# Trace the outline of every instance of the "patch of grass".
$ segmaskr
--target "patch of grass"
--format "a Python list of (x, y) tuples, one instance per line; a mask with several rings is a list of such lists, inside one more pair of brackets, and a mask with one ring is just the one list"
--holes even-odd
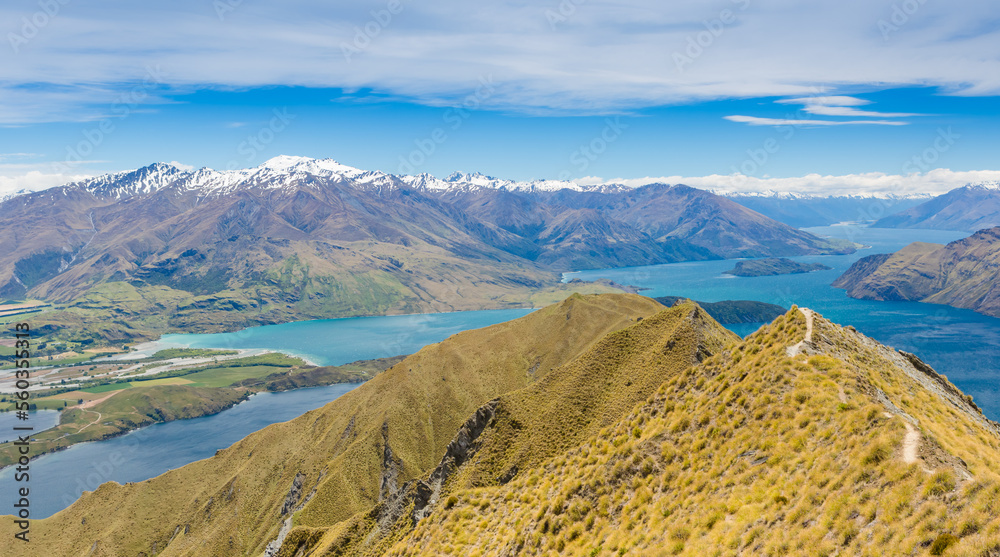
[(162, 360), (181, 358), (187, 358), (206, 357), (236, 355), (240, 352), (233, 350), (203, 349), (199, 348), (168, 348), (157, 351), (149, 359)]
[(947, 549), (959, 541), (957, 537), (949, 533), (943, 533), (936, 538), (932, 543), (930, 547), (930, 554), (936, 556), (944, 555)]
[[(172, 377), (168, 378), (164, 378), (138, 382), (133, 382), (129, 384), (134, 387), (161, 385), (175, 385), (190, 384), (194, 383), (190, 379), (183, 377)], [(213, 386), (211, 385), (207, 385), (199, 384), (198, 386)]]
[(113, 391), (131, 388), (133, 385), (127, 382), (117, 383), (118, 382), (80, 389), (78, 390), (89, 393), (105, 393)]

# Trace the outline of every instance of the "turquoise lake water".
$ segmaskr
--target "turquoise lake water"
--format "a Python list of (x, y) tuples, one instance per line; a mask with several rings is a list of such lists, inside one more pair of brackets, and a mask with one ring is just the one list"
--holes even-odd
[(512, 309), (369, 317), (304, 321), (250, 328), (230, 333), (206, 334), (166, 334), (157, 342), (164, 347), (215, 348), (220, 349), (253, 348), (271, 349), (303, 357), (319, 365), (340, 365), (359, 360), (387, 357), (413, 353), (426, 345), (438, 342), (457, 332), (484, 327), (527, 315), (532, 309)]

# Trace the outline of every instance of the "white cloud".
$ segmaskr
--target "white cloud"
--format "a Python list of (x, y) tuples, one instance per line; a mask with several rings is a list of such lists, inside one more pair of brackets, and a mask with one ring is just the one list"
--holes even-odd
[(802, 97), (776, 100), (775, 102), (779, 104), (819, 105), (828, 106), (861, 106), (871, 104), (871, 101), (851, 96), (837, 95), (824, 96)]
[(888, 125), (893, 126), (906, 125), (907, 122), (896, 120), (885, 120), (885, 118), (898, 118), (920, 116), (920, 114), (908, 113), (895, 113), (861, 110), (855, 107), (870, 104), (871, 101), (849, 96), (836, 95), (828, 96), (801, 97), (788, 99), (781, 99), (774, 102), (781, 104), (797, 104), (802, 105), (802, 111), (812, 114), (824, 116), (861, 118), (884, 118), (880, 120), (823, 120), (799, 118), (773, 118), (737, 115), (725, 116), (724, 119), (754, 126), (781, 126), (785, 125), (804, 126), (876, 125)]
[(906, 125), (907, 123), (902, 121), (880, 120), (862, 120), (846, 121), (824, 120), (789, 118), (770, 118), (739, 115), (723, 116), (723, 118), (734, 122), (743, 123), (754, 126), (829, 126), (852, 125), (888, 125), (893, 126)]
[(895, 113), (860, 110), (854, 107), (871, 104), (868, 100), (847, 96), (821, 96), (778, 100), (774, 102), (785, 104), (803, 104), (802, 110), (809, 113), (828, 116), (864, 117), (895, 118), (918, 116), (921, 114), (909, 113)]
[(172, 161), (167, 163), (181, 170), (186, 171), (192, 171), (196, 168), (194, 166), (182, 163), (176, 161)]
[(907, 175), (895, 175), (876, 172), (842, 175), (830, 175), (810, 174), (802, 177), (770, 178), (751, 177), (739, 174), (701, 176), (697, 177), (681, 176), (606, 179), (592, 176), (574, 181), (590, 185), (612, 183), (635, 187), (651, 183), (683, 184), (720, 193), (745, 192), (786, 192), (810, 195), (886, 195), (941, 194), (966, 184), (1000, 180), (1000, 170), (954, 171), (947, 169), (935, 169), (927, 172)]
[[(880, 24), (893, 18), (892, 1), (846, 0), (836, 3), (787, 0), (764, 0), (706, 3), (701, 0), (636, 0), (600, 2), (545, 0), (539, 3), (503, 0), (486, 4), (466, 1), (402, 2), (402, 12), (388, 15), (386, 0), (334, 2), (260, 0), (239, 3), (196, 0), (143, 4), (81, 0), (68, 4), (16, 52), (4, 45), (0, 67), (0, 124), (95, 119), (109, 112), (118, 98), (142, 82), (150, 67), (161, 67), (165, 83), (146, 94), (139, 104), (163, 103), (166, 92), (276, 85), (320, 86), (364, 90), (436, 104), (452, 103), (474, 91), (480, 76), (493, 75), (498, 86), (490, 105), (530, 112), (548, 110), (605, 111), (723, 97), (804, 96), (817, 91), (870, 90), (909, 85), (938, 86), (955, 95), (1000, 95), (1000, 28), (983, 22), (995, 21), (995, 3), (984, 0), (923, 3), (888, 35)], [(38, 5), (30, 3), (4, 3), (0, 15), (9, 33), (17, 34), (23, 17), (31, 17)], [(828, 105), (812, 105), (816, 114), (855, 116), (842, 103), (836, 111)], [(731, 23), (718, 25), (724, 9), (732, 13)], [(674, 55), (692, 59), (680, 71)], [(233, 6), (233, 10), (217, 13), (217, 5)]]
[(34, 153), (18, 153), (0, 153), (0, 162), (5, 161), (11, 160), (28, 159), (37, 158), (45, 155)]
[(19, 175), (7, 176), (0, 176), (0, 198), (23, 190), (36, 191), (58, 186), (92, 177), (93, 175), (60, 173), (45, 173), (36, 169)]

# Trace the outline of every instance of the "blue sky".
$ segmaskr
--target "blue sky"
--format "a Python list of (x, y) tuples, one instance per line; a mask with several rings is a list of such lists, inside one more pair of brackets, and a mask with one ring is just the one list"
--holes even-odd
[(587, 182), (668, 179), (704, 187), (920, 191), (943, 190), (970, 181), (1000, 178), (1000, 98), (1000, 22), (989, 2), (882, 1), (854, 0), (829, 5), (783, 0), (743, 0), (659, 2), (598, 2), (579, 0), (474, 3), (383, 0), (332, 6), (325, 2), (246, 0), (185, 0), (153, 7), (125, 1), (39, 0), (0, 7), (0, 30), (6, 34), (0, 57), (0, 190), (46, 187), (78, 177), (166, 161), (221, 169), (254, 166), (277, 154), (331, 157), (347, 165), (396, 173), (474, 171), (511, 179), (558, 178)]

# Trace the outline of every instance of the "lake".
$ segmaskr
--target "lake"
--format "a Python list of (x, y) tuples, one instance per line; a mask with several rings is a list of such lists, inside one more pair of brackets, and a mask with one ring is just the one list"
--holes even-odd
[(60, 412), (56, 410), (34, 410), (29, 412), (28, 420), (23, 421), (18, 419), (14, 411), (4, 412), (0, 412), (0, 442), (4, 442), (18, 439), (18, 433), (23, 436), (25, 432), (15, 432), (12, 427), (23, 426), (33, 427), (33, 434), (55, 426), (59, 423)]
[[(213, 456), (216, 451), (229, 446), (251, 433), (274, 423), (290, 420), (309, 410), (320, 407), (354, 388), (358, 384), (341, 384), (273, 393), (257, 393), (242, 403), (215, 415), (155, 424), (109, 440), (77, 444), (65, 450), (42, 456), (30, 463), (30, 490), (32, 519), (48, 517), (68, 506), (85, 491), (91, 491), (108, 480), (120, 483), (142, 481), (198, 460)], [(14, 466), (0, 470), (0, 483), (3, 487), (2, 499), (13, 501), (16, 488), (22, 486), (13, 480)]]
[[(733, 261), (690, 262), (640, 267), (566, 273), (563, 280), (608, 278), (619, 283), (649, 288), (641, 293), (650, 296), (676, 295), (707, 302), (738, 299), (753, 300), (778, 304), (787, 308), (794, 304), (810, 308), (840, 325), (852, 325), (861, 332), (889, 346), (914, 353), (974, 398), (990, 419), (1000, 420), (1000, 319), (946, 306), (913, 302), (886, 302), (851, 299), (844, 292), (829, 285), (854, 262), (867, 255), (895, 251), (914, 241), (945, 243), (968, 236), (965, 232), (922, 230), (869, 229), (853, 226), (832, 226), (805, 229), (817, 235), (845, 238), (873, 247), (849, 255), (835, 256), (806, 256), (789, 258), (798, 261), (828, 265), (832, 270), (770, 277), (736, 277), (722, 273), (735, 265)], [(731, 330), (745, 336), (760, 326), (754, 325), (730, 325)]]
[(466, 330), (480, 328), (521, 317), (534, 310), (528, 309), (507, 309), (442, 313), (313, 320), (250, 328), (230, 333), (204, 334), (165, 334), (151, 347), (145, 347), (146, 353), (161, 348), (178, 347), (228, 349), (269, 349), (301, 357), (318, 365), (340, 365), (363, 359), (381, 358), (414, 353), (424, 346), (441, 341), (453, 334)]

